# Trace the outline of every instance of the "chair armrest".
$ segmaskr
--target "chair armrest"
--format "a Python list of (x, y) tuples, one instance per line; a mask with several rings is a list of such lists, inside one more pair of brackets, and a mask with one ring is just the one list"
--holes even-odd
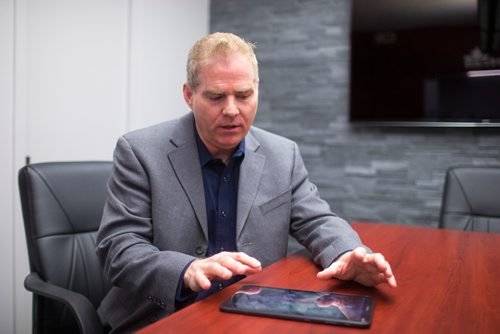
[(37, 272), (32, 272), (25, 278), (24, 285), (27, 290), (44, 297), (59, 301), (70, 309), (80, 329), (80, 333), (85, 334), (105, 334), (96, 310), (92, 303), (83, 295), (75, 292), (55, 285), (42, 280)]

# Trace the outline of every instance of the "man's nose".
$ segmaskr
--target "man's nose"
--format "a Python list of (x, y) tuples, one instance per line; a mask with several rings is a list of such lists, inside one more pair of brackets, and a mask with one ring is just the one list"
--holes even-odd
[(226, 99), (227, 103), (224, 106), (222, 111), (223, 115), (230, 117), (234, 117), (238, 115), (239, 114), (239, 110), (235, 102), (236, 102), (234, 98), (232, 97), (230, 97)]

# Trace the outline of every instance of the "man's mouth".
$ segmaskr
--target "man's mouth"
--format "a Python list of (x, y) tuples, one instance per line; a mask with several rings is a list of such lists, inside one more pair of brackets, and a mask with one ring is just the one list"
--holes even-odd
[(233, 129), (238, 127), (238, 125), (234, 125), (228, 124), (230, 125), (222, 125), (220, 126), (224, 129)]

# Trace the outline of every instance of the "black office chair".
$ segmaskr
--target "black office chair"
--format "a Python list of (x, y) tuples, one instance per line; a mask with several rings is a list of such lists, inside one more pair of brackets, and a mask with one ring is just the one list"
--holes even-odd
[(107, 181), (111, 173), (112, 162), (55, 162), (26, 165), (19, 172), (19, 185), (31, 273), (25, 278), (25, 288), (33, 293), (33, 333), (77, 333), (94, 334), (105, 333), (98, 316), (96, 310), (110, 286), (104, 277), (95, 249), (96, 233), (99, 226), (106, 197)]
[(452, 167), (447, 170), (444, 189), (442, 205), (439, 224), (439, 228), (456, 229), (471, 231), (492, 232), (500, 233), (500, 166), (471, 166), (467, 167)]

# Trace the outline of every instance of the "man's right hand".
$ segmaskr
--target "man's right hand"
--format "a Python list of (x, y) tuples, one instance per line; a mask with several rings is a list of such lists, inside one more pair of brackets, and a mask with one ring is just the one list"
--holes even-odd
[(202, 290), (208, 290), (211, 286), (211, 280), (227, 280), (237, 275), (247, 275), (254, 274), (262, 270), (261, 263), (256, 259), (242, 252), (222, 252), (207, 258), (194, 260), (187, 269), (184, 275), (184, 285), (196, 293)]

